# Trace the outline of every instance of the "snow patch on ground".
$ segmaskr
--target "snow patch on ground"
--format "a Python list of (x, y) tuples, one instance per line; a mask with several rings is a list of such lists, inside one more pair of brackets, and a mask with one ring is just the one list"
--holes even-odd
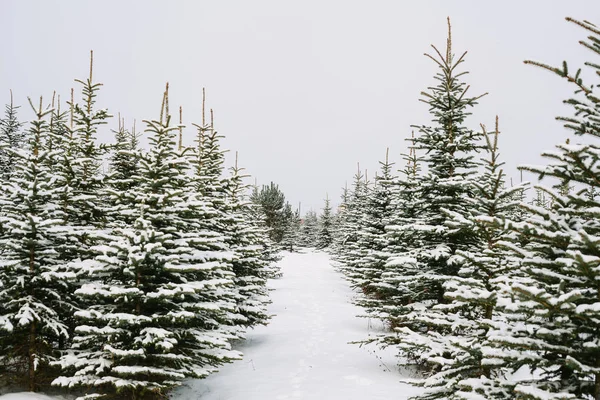
[(52, 397), (38, 393), (28, 392), (22, 392), (18, 393), (13, 393), (2, 395), (0, 396), (0, 400), (58, 400), (63, 399), (63, 397), (57, 396)]
[(354, 294), (340, 274), (332, 267), (329, 255), (321, 252), (304, 253), (286, 253), (280, 264), (283, 275), (281, 279), (269, 281), (273, 302), (268, 310), (275, 315), (268, 326), (256, 328), (248, 333), (247, 340), (237, 349), (244, 353), (243, 360), (224, 366), (220, 372), (205, 379), (188, 381), (186, 385), (176, 390), (171, 397), (178, 400), (284, 400), (304, 399), (309, 400), (351, 400), (406, 399), (421, 390), (398, 381), (403, 378), (395, 366), (396, 361), (393, 353), (371, 348), (360, 347), (349, 342), (363, 340), (368, 336), (371, 324), (369, 320), (355, 317), (363, 311), (349, 302)]

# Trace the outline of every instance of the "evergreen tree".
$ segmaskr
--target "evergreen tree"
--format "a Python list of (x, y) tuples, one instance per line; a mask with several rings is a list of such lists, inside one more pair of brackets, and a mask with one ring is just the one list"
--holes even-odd
[(313, 248), (317, 246), (318, 236), (318, 229), (319, 225), (318, 221), (318, 217), (315, 211), (309, 210), (305, 215), (302, 223), (300, 227), (300, 238), (299, 243), (304, 247)]
[(179, 128), (172, 125), (163, 103), (163, 112), (159, 121), (146, 121), (151, 149), (140, 158), (136, 183), (118, 203), (120, 214), (136, 220), (130, 227), (117, 224), (109, 230), (106, 243), (94, 249), (103, 253), (83, 266), (89, 280), (75, 293), (93, 305), (74, 314), (79, 320), (72, 350), (66, 353), (59, 362), (66, 375), (55, 380), (54, 385), (73, 387), (80, 386), (88, 387), (90, 398), (102, 394), (113, 394), (133, 398), (161, 398), (167, 389), (178, 384), (187, 377), (202, 378), (214, 371), (216, 366), (238, 357), (238, 353), (230, 350), (231, 329), (224, 326), (235, 309), (231, 288), (234, 275), (230, 268), (231, 255), (220, 234), (206, 230), (202, 221), (210, 217), (210, 204), (195, 190), (196, 183), (189, 172), (193, 166), (175, 150), (175, 132)]
[(420, 177), (419, 159), (414, 146), (414, 132), (411, 138), (407, 139), (410, 143), (408, 152), (402, 156), (406, 164), (399, 177), (394, 179), (389, 189), (391, 193), (389, 217), (385, 224), (385, 236), (384, 241), (387, 245), (380, 254), (383, 257), (388, 256), (377, 279), (377, 273), (369, 279), (367, 291), (369, 295), (362, 303), (366, 308), (370, 317), (380, 318), (394, 327), (394, 316), (405, 313), (407, 305), (410, 301), (410, 294), (403, 285), (398, 285), (406, 273), (412, 273), (410, 268), (405, 271), (404, 267), (408, 267), (412, 264), (404, 265), (392, 256), (399, 254), (409, 254), (421, 245), (420, 237), (412, 234), (410, 227), (419, 220), (420, 212), (418, 208), (419, 201)]
[(292, 210), (292, 205), (288, 202), (286, 202), (283, 211), (283, 223), (283, 233), (280, 244), (282, 249), (290, 251), (294, 251), (294, 245), (298, 243), (298, 228), (299, 222), (298, 217), (298, 213)]
[(265, 216), (265, 224), (269, 231), (269, 236), (273, 242), (278, 243), (283, 239), (285, 228), (285, 197), (277, 185), (272, 182), (268, 185), (263, 185), (261, 190), (259, 193), (258, 201), (261, 206)]
[[(598, 85), (585, 85), (579, 71), (570, 74), (566, 61), (560, 69), (529, 61), (527, 63), (552, 71), (575, 85), (575, 96), (565, 102), (574, 108), (574, 116), (559, 118), (581, 143), (558, 144), (555, 151), (542, 154), (550, 163), (545, 166), (527, 166), (522, 168), (540, 176), (554, 178), (555, 187), (537, 186), (550, 200), (546, 207), (527, 205), (531, 216), (521, 223), (510, 223), (516, 232), (528, 238), (528, 242), (507, 246), (523, 258), (520, 268), (512, 274), (507, 287), (514, 299), (504, 309), (507, 321), (494, 324), (489, 334), (492, 344), (488, 363), (504, 363), (514, 370), (525, 367), (531, 372), (530, 376), (517, 382), (504, 382), (514, 387), (513, 399), (600, 399), (600, 282), (599, 204), (595, 196), (599, 185), (598, 163), (600, 158), (600, 149), (593, 141), (600, 136), (600, 101), (594, 91)], [(600, 31), (591, 23), (567, 19), (585, 29), (590, 37), (580, 43), (596, 57), (600, 55)], [(596, 60), (585, 64), (597, 79), (600, 68)]]
[(118, 130), (115, 133), (115, 142), (110, 160), (110, 172), (107, 181), (108, 185), (117, 192), (125, 192), (130, 189), (135, 183), (134, 177), (138, 174), (139, 150), (139, 134), (135, 132), (135, 127), (130, 131), (125, 128), (124, 123), (120, 118)]
[(392, 168), (394, 164), (389, 161), (389, 148), (384, 161), (380, 162), (381, 168), (380, 173), (375, 178), (374, 187), (369, 193), (366, 206), (361, 225), (362, 229), (359, 233), (358, 243), (360, 247), (366, 250), (363, 257), (357, 261), (360, 266), (362, 277), (361, 289), (368, 296), (357, 301), (368, 309), (381, 301), (379, 290), (381, 286), (381, 277), (386, 269), (385, 265), (390, 255), (389, 250), (389, 238), (385, 228), (390, 221), (395, 212), (393, 202), (398, 193), (395, 193), (397, 177), (392, 174)]
[(15, 153), (25, 145), (25, 134), (21, 129), (21, 124), (17, 118), (17, 113), (19, 106), (13, 105), (12, 90), (10, 96), (11, 98), (10, 103), (5, 106), (5, 117), (0, 119), (0, 174), (3, 182), (7, 182), (15, 168), (17, 157)]
[(348, 200), (345, 206), (343, 217), (340, 221), (338, 234), (341, 240), (337, 247), (335, 257), (340, 264), (341, 269), (351, 280), (359, 274), (355, 267), (355, 261), (360, 258), (360, 249), (358, 245), (358, 233), (361, 229), (362, 218), (365, 208), (368, 189), (368, 183), (366, 177), (362, 172), (359, 167), (354, 177), (353, 187)]
[(300, 226), (299, 210), (292, 211), (292, 206), (287, 201), (284, 210), (284, 221), (285, 227), (281, 243), (281, 247), (286, 250), (293, 252), (294, 250), (294, 246), (297, 246), (299, 242), (300, 230), (299, 232)]
[(445, 297), (450, 303), (431, 307), (426, 314), (414, 315), (417, 322), (436, 328), (425, 331), (406, 331), (410, 338), (402, 340), (411, 346), (418, 342), (422, 344), (421, 359), (436, 371), (419, 384), (427, 388), (425, 392), (415, 398), (430, 399), (468, 399), (478, 396), (487, 399), (504, 399), (510, 397), (510, 389), (503, 382), (506, 370), (485, 355), (489, 348), (487, 335), (490, 327), (503, 321), (504, 317), (497, 306), (508, 301), (502, 289), (508, 277), (517, 266), (519, 259), (502, 247), (502, 243), (513, 242), (517, 239), (504, 222), (514, 216), (514, 209), (519, 205), (516, 194), (523, 191), (523, 186), (507, 188), (498, 150), (498, 121), (493, 134), (488, 134), (482, 126), (489, 157), (481, 159), (485, 169), (474, 185), (474, 193), (471, 215), (467, 218), (462, 214), (445, 211), (452, 218), (447, 221), (448, 227), (460, 229), (467, 224), (476, 233), (478, 242), (468, 248), (456, 250), (456, 256), (462, 264), (457, 276), (450, 277), (444, 284)]
[(449, 32), (446, 51), (443, 56), (434, 46), (437, 56), (428, 56), (440, 67), (436, 78), (438, 85), (430, 88), (428, 92), (423, 92), (424, 100), (430, 107), (433, 125), (418, 127), (418, 134), (414, 139), (415, 149), (424, 152), (423, 160), (427, 168), (427, 173), (420, 177), (418, 190), (417, 219), (403, 229), (408, 231), (412, 243), (419, 242), (417, 246), (411, 245), (407, 252), (394, 255), (387, 264), (403, 272), (387, 279), (389, 284), (396, 285), (398, 291), (406, 293), (402, 311), (393, 317), (392, 326), (396, 327), (396, 333), (388, 338), (390, 342), (397, 344), (400, 351), (411, 358), (422, 360), (421, 355), (427, 351), (423, 343), (413, 340), (411, 333), (426, 330), (438, 330), (442, 336), (449, 327), (435, 324), (435, 320), (428, 318), (436, 306), (446, 303), (444, 283), (458, 275), (462, 262), (457, 256), (457, 250), (467, 251), (477, 243), (477, 235), (471, 224), (449, 225), (449, 221), (459, 215), (466, 219), (471, 215), (474, 196), (474, 180), (478, 165), (474, 158), (476, 152), (480, 150), (482, 134), (465, 127), (465, 119), (479, 97), (467, 96), (468, 87), (461, 79), (467, 72), (459, 72), (459, 68), (464, 61), (466, 53), (457, 58), (452, 52), (450, 25), (448, 21)]
[(316, 247), (319, 249), (323, 249), (328, 248), (331, 244), (333, 239), (332, 236), (332, 213), (330, 203), (328, 196), (326, 196), (324, 208), (319, 220), (319, 233)]
[(237, 152), (235, 165), (231, 169), (231, 175), (227, 181), (228, 207), (229, 212), (232, 216), (232, 222), (229, 243), (229, 247), (234, 253), (232, 264), (235, 275), (234, 282), (238, 311), (243, 318), (238, 323), (245, 326), (254, 326), (258, 324), (266, 324), (269, 318), (265, 307), (269, 302), (268, 291), (266, 287), (266, 279), (270, 277), (272, 273), (269, 265), (271, 261), (266, 259), (262, 256), (264, 239), (262, 236), (264, 232), (261, 228), (253, 224), (248, 212), (252, 205), (245, 197), (247, 186), (242, 181), (247, 176), (241, 175), (242, 169), (238, 167)]
[(48, 365), (57, 355), (56, 351), (59, 341), (69, 339), (69, 330), (63, 317), (72, 311), (73, 305), (68, 303), (70, 287), (67, 283), (74, 275), (66, 271), (66, 262), (56, 250), (71, 232), (63, 223), (64, 216), (56, 201), (61, 188), (56, 185), (49, 167), (55, 154), (47, 150), (46, 144), (50, 133), (47, 118), (54, 110), (43, 110), (41, 98), (38, 109), (31, 105), (37, 115), (27, 134), (28, 148), (15, 153), (15, 172), (7, 183), (3, 184), (1, 195), (2, 213), (1, 222), (6, 232), (0, 243), (3, 256), (0, 274), (0, 327), (8, 331), (0, 336), (0, 371), (14, 382), (24, 382), (30, 391), (38, 390), (48, 377)]
[(254, 228), (257, 234), (256, 239), (258, 245), (262, 248), (261, 259), (269, 265), (269, 277), (273, 278), (280, 274), (275, 262), (279, 260), (273, 243), (269, 236), (266, 224), (266, 217), (262, 206), (260, 202), (260, 198), (258, 186), (254, 185), (251, 192), (248, 206), (245, 210), (248, 220)]

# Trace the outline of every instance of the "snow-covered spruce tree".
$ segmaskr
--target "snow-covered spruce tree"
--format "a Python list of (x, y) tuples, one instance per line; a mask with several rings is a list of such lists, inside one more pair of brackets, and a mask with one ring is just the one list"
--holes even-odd
[(98, 92), (102, 84), (93, 81), (93, 52), (91, 52), (89, 77), (84, 80), (75, 80), (82, 86), (82, 102), (71, 105), (73, 109), (72, 148), (72, 153), (65, 156), (70, 157), (70, 170), (65, 171), (65, 181), (72, 189), (72, 195), (70, 199), (64, 199), (68, 202), (67, 210), (71, 224), (81, 227), (80, 240), (84, 246), (90, 243), (88, 231), (103, 224), (104, 218), (102, 207), (102, 201), (98, 196), (103, 187), (103, 177), (101, 173), (102, 157), (106, 152), (96, 142), (99, 127), (107, 123), (107, 119), (111, 117), (106, 109), (96, 109), (95, 105)]
[(299, 242), (302, 247), (313, 248), (317, 246), (318, 236), (318, 228), (319, 226), (318, 217), (315, 211), (309, 210), (305, 215), (303, 219), (302, 223), (300, 227), (299, 238)]
[[(574, 135), (568, 143), (556, 145), (556, 150), (542, 154), (550, 163), (545, 166), (524, 166), (524, 170), (556, 180), (555, 187), (538, 186), (550, 200), (548, 208), (531, 205), (527, 207), (533, 215), (521, 223), (511, 224), (517, 232), (529, 238), (529, 242), (522, 246), (513, 245), (512, 249), (523, 258), (521, 268), (513, 274), (509, 287), (514, 297), (514, 302), (506, 305), (507, 323), (494, 325), (489, 334), (495, 345), (492, 357), (508, 364), (514, 369), (527, 369), (531, 374), (517, 382), (512, 397), (519, 399), (600, 399), (600, 242), (599, 203), (596, 195), (600, 182), (600, 148), (596, 142), (600, 136), (600, 100), (594, 90), (599, 86), (584, 84), (579, 69), (574, 75), (570, 72), (565, 61), (561, 69), (534, 62), (527, 62), (551, 71), (575, 85), (575, 96), (564, 102), (574, 108), (573, 116), (559, 118)], [(597, 81), (600, 68), (597, 60), (600, 55), (600, 30), (588, 22), (582, 22), (568, 18), (568, 20), (585, 29), (590, 36), (579, 43), (592, 52), (596, 59), (584, 64)]]
[(421, 361), (420, 354), (427, 350), (422, 343), (413, 342), (411, 333), (426, 330), (440, 330), (440, 334), (446, 333), (448, 327), (426, 322), (435, 305), (447, 303), (443, 283), (458, 275), (462, 262), (456, 255), (457, 250), (468, 250), (478, 242), (476, 233), (472, 225), (449, 226), (447, 222), (459, 214), (467, 218), (471, 215), (474, 195), (474, 182), (478, 164), (474, 156), (482, 147), (482, 134), (469, 129), (465, 124), (465, 120), (479, 97), (470, 97), (467, 93), (469, 87), (461, 80), (467, 72), (459, 72), (466, 55), (456, 57), (452, 52), (450, 24), (448, 19), (449, 30), (446, 51), (444, 55), (434, 47), (436, 56), (427, 55), (438, 65), (437, 85), (422, 93), (424, 102), (429, 105), (433, 125), (416, 127), (418, 132), (414, 139), (415, 149), (425, 152), (422, 158), (428, 171), (419, 179), (415, 220), (404, 228), (411, 237), (412, 242), (419, 241), (419, 246), (409, 246), (408, 252), (394, 255), (387, 264), (401, 271), (385, 281), (391, 285), (396, 286), (398, 291), (405, 293), (404, 311), (393, 317), (392, 324), (397, 330), (386, 339), (391, 343), (395, 343), (404, 355)]
[(263, 185), (259, 195), (258, 200), (261, 206), (265, 216), (265, 223), (269, 231), (269, 236), (273, 242), (278, 243), (283, 239), (285, 228), (284, 207), (285, 209), (285, 197), (283, 193), (275, 183), (271, 182), (270, 185)]
[(400, 346), (420, 346), (420, 359), (431, 366), (434, 373), (417, 384), (426, 388), (425, 392), (415, 397), (419, 399), (504, 399), (510, 397), (511, 388), (505, 382), (506, 369), (489, 355), (488, 335), (489, 327), (504, 322), (504, 315), (498, 310), (497, 303), (505, 303), (507, 298), (502, 289), (509, 276), (518, 267), (519, 259), (502, 247), (502, 243), (515, 241), (515, 234), (503, 222), (513, 217), (519, 204), (519, 196), (514, 196), (524, 190), (524, 186), (506, 187), (498, 149), (498, 120), (493, 134), (488, 134), (482, 125), (488, 152), (481, 160), (485, 168), (474, 184), (473, 200), (470, 216), (442, 209), (451, 218), (445, 223), (452, 229), (472, 229), (476, 234), (477, 242), (470, 247), (456, 250), (456, 256), (462, 264), (457, 276), (450, 276), (444, 284), (445, 296), (449, 303), (430, 307), (426, 313), (413, 315), (416, 322), (433, 328), (426, 331), (405, 330), (399, 334), (408, 336), (401, 340)]
[(64, 217), (57, 203), (57, 192), (61, 190), (55, 183), (49, 166), (56, 155), (45, 148), (50, 133), (47, 119), (52, 109), (44, 110), (41, 98), (39, 107), (32, 106), (37, 118), (31, 122), (27, 135), (28, 146), (15, 154), (15, 169), (9, 182), (3, 184), (0, 196), (2, 211), (1, 220), (5, 233), (0, 243), (2, 254), (0, 273), (0, 327), (5, 330), (0, 336), (0, 373), (14, 383), (23, 383), (31, 392), (48, 383), (48, 365), (57, 355), (58, 343), (70, 335), (63, 317), (71, 312), (72, 305), (67, 302), (70, 288), (67, 283), (73, 276), (65, 270), (65, 262), (56, 250), (69, 234), (67, 227), (63, 225)]
[(354, 273), (352, 271), (354, 267), (353, 263), (360, 255), (359, 249), (357, 244), (358, 238), (358, 233), (361, 227), (362, 217), (365, 208), (367, 189), (367, 178), (363, 174), (359, 166), (355, 175), (351, 191), (345, 207), (343, 217), (339, 222), (338, 233), (340, 242), (336, 247), (335, 260), (340, 263), (340, 268), (348, 277)]
[(409, 303), (410, 295), (403, 286), (397, 284), (397, 279), (404, 276), (405, 272), (402, 264), (392, 266), (388, 264), (390, 258), (396, 254), (408, 254), (413, 250), (419, 247), (421, 243), (417, 235), (413, 235), (409, 228), (419, 219), (419, 211), (417, 207), (419, 203), (419, 185), (420, 175), (419, 160), (414, 145), (414, 133), (408, 140), (410, 144), (408, 153), (403, 154), (403, 159), (406, 163), (399, 177), (394, 180), (391, 188), (392, 192), (390, 206), (391, 212), (385, 226), (386, 238), (387, 247), (382, 251), (381, 256), (389, 255), (379, 277), (370, 277), (368, 290), (369, 294), (368, 301), (364, 301), (362, 305), (366, 307), (369, 316), (379, 318), (393, 326), (393, 316), (406, 312), (405, 306)]
[(332, 235), (332, 228), (333, 218), (330, 203), (329, 197), (326, 195), (325, 203), (323, 208), (323, 212), (319, 218), (319, 230), (316, 248), (321, 249), (329, 248), (333, 240)]
[(238, 311), (244, 318), (239, 323), (245, 326), (254, 326), (260, 324), (266, 324), (269, 318), (265, 307), (269, 302), (268, 290), (266, 286), (266, 280), (271, 276), (270, 262), (262, 257), (263, 249), (263, 237), (264, 231), (250, 220), (248, 212), (251, 204), (246, 197), (246, 192), (248, 188), (242, 181), (246, 176), (242, 174), (243, 169), (238, 166), (237, 151), (235, 164), (231, 169), (231, 174), (227, 181), (227, 200), (228, 210), (232, 217), (232, 227), (229, 239), (229, 248), (233, 253), (232, 265), (235, 275), (234, 282)]
[(345, 221), (349, 200), (349, 192), (347, 184), (342, 188), (342, 193), (340, 197), (340, 204), (337, 209), (335, 213), (333, 218), (332, 235), (331, 253), (335, 255), (339, 254), (340, 248), (343, 244), (344, 240), (344, 233), (342, 229), (343, 223)]
[(109, 173), (106, 179), (107, 185), (117, 192), (125, 193), (132, 188), (135, 183), (134, 177), (138, 175), (139, 151), (139, 140), (140, 134), (135, 132), (135, 127), (131, 130), (126, 129), (123, 120), (119, 118), (119, 125), (118, 129), (115, 133), (115, 144), (113, 145), (112, 152), (110, 159)]
[(363, 277), (361, 288), (367, 297), (359, 299), (359, 304), (368, 308), (373, 305), (372, 300), (377, 304), (380, 298), (378, 290), (381, 286), (381, 276), (386, 270), (385, 265), (390, 255), (389, 250), (389, 237), (385, 229), (395, 212), (393, 201), (397, 197), (396, 188), (397, 177), (392, 174), (393, 163), (389, 161), (389, 149), (387, 149), (384, 161), (380, 161), (380, 173), (375, 177), (373, 189), (368, 194), (365, 212), (362, 218), (362, 229), (358, 234), (359, 246), (367, 250), (358, 262), (361, 266)]
[(248, 206), (245, 210), (247, 219), (252, 225), (257, 233), (256, 237), (257, 243), (262, 247), (261, 257), (269, 266), (269, 277), (273, 278), (281, 274), (275, 262), (279, 260), (275, 247), (269, 236), (265, 220), (266, 218), (264, 211), (260, 203), (258, 186), (255, 184), (252, 188)]
[(202, 378), (214, 371), (217, 366), (240, 355), (230, 350), (231, 336), (221, 324), (235, 308), (230, 297), (233, 273), (229, 268), (230, 255), (221, 235), (209, 231), (200, 223), (211, 206), (195, 189), (196, 185), (189, 170), (193, 167), (175, 148), (175, 133), (179, 127), (171, 126), (168, 112), (158, 121), (146, 121), (151, 150), (141, 156), (135, 185), (116, 203), (122, 215), (138, 217), (131, 226), (110, 226), (106, 243), (93, 249), (103, 253), (92, 262), (86, 262), (83, 267), (90, 281), (75, 292), (91, 304), (87, 309), (78, 311), (75, 315), (79, 320), (72, 347), (59, 361), (65, 375), (53, 381), (56, 386), (82, 387), (90, 397), (105, 394), (134, 399), (163, 398), (167, 389), (177, 385), (187, 377)]
[(300, 213), (298, 210), (294, 211), (292, 209), (292, 205), (287, 201), (283, 210), (284, 228), (283, 232), (283, 236), (280, 243), (281, 249), (293, 252), (295, 247), (297, 248), (299, 243), (300, 233)]
[(17, 157), (15, 153), (25, 145), (25, 133), (21, 130), (22, 125), (17, 118), (17, 113), (19, 106), (13, 105), (13, 96), (11, 90), (10, 95), (10, 103), (5, 106), (5, 117), (0, 119), (0, 176), (3, 182), (7, 182), (15, 168), (16, 161)]
[(283, 213), (283, 219), (284, 229), (282, 239), (280, 243), (281, 248), (288, 251), (293, 252), (294, 250), (294, 246), (297, 246), (300, 232), (299, 231), (299, 213), (293, 211), (290, 203), (286, 202)]
[(366, 241), (361, 241), (363, 230), (366, 222), (365, 217), (367, 214), (368, 204), (368, 200), (373, 189), (371, 183), (368, 179), (366, 169), (363, 181), (355, 181), (355, 182), (347, 216), (347, 221), (354, 221), (353, 225), (355, 229), (348, 238), (344, 244), (342, 257), (340, 259), (343, 265), (342, 270), (353, 286), (362, 288), (365, 283), (365, 276), (364, 278), (365, 265), (360, 261), (369, 254), (371, 250)]

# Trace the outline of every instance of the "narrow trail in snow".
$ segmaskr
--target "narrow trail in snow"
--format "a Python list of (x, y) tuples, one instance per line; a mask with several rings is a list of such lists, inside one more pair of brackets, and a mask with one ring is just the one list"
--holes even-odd
[(381, 360), (371, 351), (348, 342), (365, 339), (369, 332), (367, 319), (355, 317), (362, 311), (349, 302), (353, 294), (347, 283), (332, 266), (329, 255), (318, 252), (305, 253), (286, 253), (280, 264), (284, 277), (270, 282), (272, 301), (270, 312), (275, 315), (268, 326), (256, 328), (248, 333), (247, 339), (239, 349), (244, 353), (244, 359), (223, 367), (220, 372), (204, 380), (191, 381), (174, 393), (172, 398), (179, 400), (298, 400), (349, 400), (404, 399), (415, 393), (417, 389), (399, 382), (401, 377), (394, 367), (395, 360), (390, 354), (380, 354)]

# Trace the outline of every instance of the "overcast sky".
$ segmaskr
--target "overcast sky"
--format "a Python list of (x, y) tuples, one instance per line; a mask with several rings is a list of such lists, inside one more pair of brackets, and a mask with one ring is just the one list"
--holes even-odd
[[(97, 104), (125, 117), (127, 121), (157, 118), (165, 82), (170, 82), (171, 107), (183, 105), (185, 123), (200, 122), (202, 86), (207, 88), (208, 105), (215, 109), (216, 127), (225, 137), (223, 147), (240, 153), (240, 164), (260, 183), (277, 182), (293, 204), (319, 211), (326, 193), (337, 202), (341, 187), (352, 179), (358, 161), (372, 176), (388, 146), (392, 160), (399, 160), (413, 124), (426, 124), (431, 120), (426, 105), (418, 101), (422, 90), (434, 83), (435, 64), (422, 54), (429, 51), (431, 43), (443, 48), (446, 36), (446, 16), (452, 17), (454, 52), (469, 51), (464, 65), (473, 95), (489, 91), (468, 122), (475, 128), (482, 122), (491, 128), (496, 114), (500, 115), (501, 149), (508, 174), (518, 180), (518, 164), (541, 162), (540, 154), (569, 135), (553, 117), (570, 111), (561, 103), (571, 92), (570, 85), (547, 72), (522, 64), (527, 58), (558, 65), (567, 58), (573, 70), (590, 56), (577, 42), (585, 37), (585, 31), (563, 20), (566, 15), (600, 24), (600, 1), (511, 0), (327, 1), (243, 1), (92, 1), (78, 0), (48, 1), (0, 0), (0, 102), (9, 102), (9, 89), (13, 90), (16, 102), (25, 106), (27, 96), (51, 96), (54, 89), (66, 99), (74, 79), (87, 77), (89, 49), (95, 53), (95, 77), (104, 84)], [(117, 118), (100, 135), (100, 140), (110, 142)]]

